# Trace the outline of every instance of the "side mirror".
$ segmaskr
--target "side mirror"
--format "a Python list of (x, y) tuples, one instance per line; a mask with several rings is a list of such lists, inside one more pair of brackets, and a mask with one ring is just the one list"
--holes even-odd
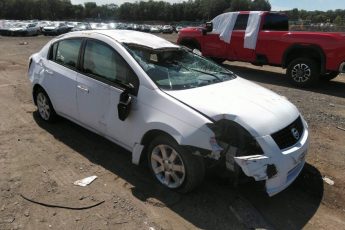
[(201, 51), (197, 49), (193, 49), (192, 52), (197, 55), (202, 56), (202, 52)]
[(213, 23), (211, 22), (206, 22), (205, 28), (206, 32), (212, 32), (213, 28)]
[(129, 87), (124, 91), (120, 94), (120, 97), (118, 105), (118, 118), (122, 121), (123, 121), (129, 116), (131, 109), (132, 102), (132, 98), (130, 95), (130, 93), (132, 93), (134, 89), (134, 86), (131, 84), (129, 84)]
[(127, 93), (129, 92), (123, 91), (125, 92), (121, 93), (119, 103), (117, 107), (118, 107), (118, 118), (122, 121), (123, 121), (129, 116), (131, 108), (132, 101), (132, 97)]

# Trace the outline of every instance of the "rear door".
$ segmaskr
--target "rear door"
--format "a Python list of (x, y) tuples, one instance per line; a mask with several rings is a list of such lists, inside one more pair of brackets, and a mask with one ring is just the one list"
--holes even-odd
[(76, 81), (78, 61), (82, 40), (78, 38), (71, 39), (67, 39), (56, 42), (51, 47), (49, 54), (48, 60), (42, 59), (40, 62), (44, 70), (44, 78), (42, 84), (51, 100), (55, 110), (59, 113), (70, 118), (74, 119), (78, 118), (76, 103)]

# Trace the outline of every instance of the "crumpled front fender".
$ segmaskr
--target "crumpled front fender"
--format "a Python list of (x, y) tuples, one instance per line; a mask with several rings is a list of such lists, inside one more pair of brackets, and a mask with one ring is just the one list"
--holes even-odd
[(234, 157), (235, 160), (237, 164), (241, 167), (243, 172), (249, 177), (253, 177), (256, 181), (265, 180), (268, 178), (267, 173), (267, 167), (270, 163), (270, 158), (264, 155), (254, 155), (252, 156), (246, 156)]

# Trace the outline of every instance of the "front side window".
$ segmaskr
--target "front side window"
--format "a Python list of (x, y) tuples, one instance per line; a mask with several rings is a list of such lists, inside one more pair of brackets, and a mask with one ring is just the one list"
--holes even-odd
[(184, 48), (164, 49), (158, 49), (158, 50), (142, 47), (143, 46), (128, 45), (127, 48), (131, 54), (151, 79), (155, 82), (158, 87), (165, 90), (179, 90), (200, 87), (221, 82), (230, 80), (235, 78), (235, 76), (232, 72), (201, 56), (195, 54)]
[(233, 30), (246, 30), (247, 25), (249, 16), (248, 14), (239, 14), (238, 16)]
[(79, 53), (82, 41), (80, 40), (82, 39), (66, 39), (68, 40), (64, 40), (54, 43), (51, 49), (51, 52), (50, 59), (58, 63), (67, 67), (72, 67), (70, 68), (76, 69), (77, 67)]
[(123, 58), (112, 48), (106, 44), (96, 41), (92, 40), (88, 40), (86, 44), (83, 62), (83, 70), (84, 72), (112, 82), (127, 85), (130, 83), (135, 87), (139, 86), (138, 85), (138, 81), (136, 76)]

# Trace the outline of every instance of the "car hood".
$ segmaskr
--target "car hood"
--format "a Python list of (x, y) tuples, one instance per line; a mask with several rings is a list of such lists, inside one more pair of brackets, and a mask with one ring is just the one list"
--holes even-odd
[(164, 91), (169, 95), (173, 97), (214, 120), (228, 119), (237, 122), (249, 131), (254, 137), (269, 135), (285, 127), (291, 123), (299, 116), (299, 112), (295, 106), (283, 97), (269, 90), (241, 78), (237, 77), (238, 78), (228, 81), (191, 89), (174, 91)]

